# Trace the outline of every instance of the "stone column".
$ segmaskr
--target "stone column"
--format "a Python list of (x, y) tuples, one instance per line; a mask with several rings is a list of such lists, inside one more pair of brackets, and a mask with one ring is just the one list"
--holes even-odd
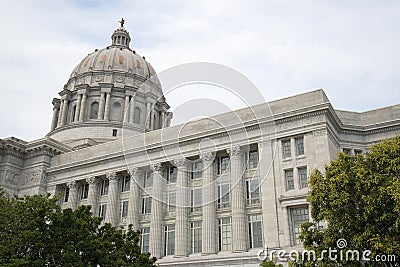
[(58, 121), (58, 115), (60, 111), (60, 102), (57, 100), (58, 101), (54, 101), (57, 99), (53, 100), (53, 113), (51, 127), (51, 131), (55, 129), (57, 127)]
[(100, 99), (99, 107), (98, 118), (99, 120), (103, 120), (104, 118), (105, 101), (105, 93), (103, 92), (101, 92)]
[(66, 121), (66, 119), (68, 108), (68, 101), (67, 99), (63, 99), (63, 105), (61, 119), (61, 124), (62, 126), (65, 125)]
[(67, 185), (69, 188), (69, 196), (68, 203), (67, 207), (73, 210), (75, 210), (78, 206), (79, 197), (78, 192), (78, 182), (74, 181), (70, 181), (72, 182), (67, 183)]
[(127, 95), (126, 94), (125, 99), (124, 107), (123, 122), (124, 124), (128, 123), (129, 119), (129, 113), (130, 115), (129, 108), (129, 96)]
[(165, 180), (162, 176), (161, 163), (158, 163), (151, 166), (153, 173), (152, 201), (152, 206), (150, 218), (150, 246), (149, 250), (152, 255), (157, 258), (161, 258), (163, 254), (163, 227), (162, 223), (163, 219), (163, 209), (162, 192), (163, 184)]
[(61, 98), (60, 105), (60, 107), (58, 117), (58, 121), (57, 126), (60, 127), (61, 125), (61, 121), (64, 104), (64, 102)]
[(239, 146), (235, 146), (227, 150), (227, 151), (230, 156), (231, 174), (231, 195), (232, 217), (232, 252), (243, 252), (248, 250), (248, 246), (247, 237), (248, 233), (247, 230), (247, 224), (245, 208), (246, 207), (245, 196), (245, 188), (243, 176), (244, 171), (244, 167), (243, 152)]
[(176, 187), (176, 208), (175, 231), (175, 257), (184, 257), (188, 256), (189, 252), (189, 216), (189, 205), (190, 201), (189, 198), (188, 175), (188, 160), (184, 158), (179, 159), (174, 161), (174, 163), (178, 169)]
[(80, 108), (79, 117), (79, 121), (83, 121), (85, 120), (86, 108), (86, 104), (87, 94), (85, 93), (82, 94), (82, 99)]
[(109, 92), (107, 92), (106, 95), (105, 107), (104, 120), (109, 120), (110, 106), (111, 105), (110, 101), (111, 93)]
[(129, 123), (132, 124), (133, 124), (134, 118), (134, 104), (135, 94), (131, 97), (130, 104), (130, 110)]
[(114, 227), (118, 224), (119, 220), (118, 213), (119, 215), (119, 191), (118, 182), (119, 178), (115, 172), (111, 172), (106, 175), (106, 176), (109, 181), (109, 187), (107, 203), (107, 210), (106, 215), (105, 222), (111, 223)]
[(203, 162), (203, 185), (202, 198), (203, 210), (202, 233), (202, 252), (204, 255), (217, 253), (218, 249), (217, 228), (216, 205), (216, 200), (217, 196), (216, 191), (216, 185), (214, 179), (214, 175), (213, 162), (215, 157), (215, 153), (207, 153), (200, 155)]
[(165, 118), (166, 120), (165, 114), (165, 110), (162, 110), (161, 113), (161, 120), (160, 118), (161, 121), (160, 126), (161, 128), (165, 128)]
[(77, 102), (76, 107), (74, 119), (75, 122), (79, 120), (80, 113), (81, 109), (81, 105), (82, 95), (80, 94), (78, 94)]
[(99, 198), (98, 189), (99, 180), (95, 177), (89, 177), (91, 178), (87, 178), (86, 181), (89, 185), (88, 200), (88, 205), (92, 206), (91, 207), (91, 211), (94, 216), (97, 216), (98, 204), (98, 196)]
[(127, 218), (128, 225), (132, 224), (134, 230), (139, 230), (140, 215), (141, 203), (141, 199), (140, 180), (143, 174), (143, 172), (137, 168), (133, 168), (128, 170), (131, 179), (130, 184), (129, 200), (128, 209), (128, 220)]

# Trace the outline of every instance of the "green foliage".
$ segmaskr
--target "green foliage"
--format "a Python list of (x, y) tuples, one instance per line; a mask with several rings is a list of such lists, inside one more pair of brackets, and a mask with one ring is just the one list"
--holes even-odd
[(265, 261), (261, 263), (260, 266), (263, 267), (283, 267), (283, 265), (281, 264), (275, 264), (275, 262), (271, 261)]
[(88, 206), (80, 206), (77, 210), (61, 209), (57, 202), (57, 198), (46, 196), (28, 196), (24, 198), (15, 198), (9, 199), (5, 197), (4, 191), (0, 191), (0, 266), (134, 266), (146, 267), (154, 266), (155, 258), (150, 258), (150, 254), (141, 254), (139, 243), (140, 233), (135, 231), (130, 227), (124, 231), (108, 224), (101, 225), (101, 219), (93, 217)]
[[(365, 155), (351, 156), (341, 153), (338, 158), (325, 167), (325, 175), (317, 170), (310, 176), (310, 192), (308, 197), (311, 207), (311, 213), (314, 223), (307, 223), (302, 225), (301, 238), (306, 249), (316, 251), (318, 256), (323, 249), (337, 248), (337, 240), (343, 238), (348, 242), (345, 251), (352, 249), (360, 251), (360, 256), (363, 251), (368, 250), (372, 252), (370, 258), (374, 259), (376, 255), (395, 255), (400, 262), (400, 135), (396, 137), (371, 146), (369, 151)], [(361, 266), (361, 262), (339, 260), (343, 265)], [(363, 266), (385, 266), (381, 263), (368, 262)], [(324, 266), (334, 266), (332, 261), (318, 262)], [(295, 266), (306, 266), (311, 263), (302, 263)]]

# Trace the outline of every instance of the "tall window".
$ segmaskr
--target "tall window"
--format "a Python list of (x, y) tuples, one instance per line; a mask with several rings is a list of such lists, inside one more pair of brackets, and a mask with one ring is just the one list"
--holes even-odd
[(168, 192), (166, 195), (166, 199), (167, 209), (168, 211), (172, 211), (175, 210), (176, 206), (176, 192)]
[(192, 166), (191, 179), (195, 179), (202, 178), (203, 166), (203, 162), (200, 160), (196, 161), (195, 160), (192, 164)]
[(227, 251), (231, 250), (232, 235), (231, 230), (231, 218), (229, 217), (225, 218), (220, 218), (219, 221), (219, 251)]
[(284, 170), (285, 177), (286, 189), (286, 190), (290, 190), (294, 189), (294, 184), (293, 169), (286, 169), (288, 170)]
[(81, 201), (82, 199), (86, 199), (88, 198), (89, 184), (85, 183), (80, 187), (80, 197)]
[(152, 201), (152, 197), (148, 196), (146, 196), (142, 198), (142, 214), (149, 214), (151, 213)]
[(69, 198), (69, 187), (66, 186), (62, 188), (61, 193), (61, 197), (62, 203), (64, 203), (68, 202)]
[(97, 102), (93, 102), (91, 105), (90, 114), (90, 119), (97, 119), (98, 117), (99, 108), (99, 104)]
[(122, 116), (122, 112), (121, 105), (119, 102), (114, 102), (111, 108), (110, 116), (110, 120), (113, 121), (121, 121)]
[(201, 253), (202, 251), (202, 228), (201, 221), (194, 221), (196, 222), (191, 222), (191, 252), (192, 254), (197, 253)]
[(259, 178), (257, 177), (254, 178), (246, 180), (247, 199), (247, 204), (250, 205), (255, 204), (259, 204), (260, 202), (260, 195), (259, 182)]
[(176, 183), (177, 178), (177, 174), (178, 170), (177, 167), (172, 166), (168, 168), (167, 169), (166, 177), (167, 179), (167, 183)]
[(299, 168), (298, 169), (298, 173), (299, 187), (300, 189), (305, 188), (308, 186), (307, 177), (307, 167), (301, 167)]
[(141, 252), (144, 253), (148, 253), (149, 251), (150, 232), (150, 227), (145, 227), (141, 229)]
[(121, 203), (121, 218), (126, 218), (128, 215), (128, 209), (129, 201), (127, 200), (123, 200)]
[(170, 255), (174, 255), (175, 241), (175, 225), (173, 224), (168, 224), (170, 225), (165, 225), (164, 229), (165, 231), (165, 237), (164, 242), (165, 240), (164, 251), (164, 255), (166, 256)]
[(72, 110), (71, 118), (71, 122), (74, 122), (75, 120), (76, 109), (76, 105), (75, 105)]
[(257, 168), (258, 164), (258, 152), (257, 150), (253, 150), (249, 152), (248, 165), (248, 169), (253, 169)]
[(225, 173), (225, 170), (226, 172), (229, 166), (229, 157), (227, 156), (221, 156), (219, 157), (218, 158), (218, 174), (222, 174)]
[(304, 155), (304, 138), (302, 137), (295, 139), (296, 153), (297, 157), (299, 155)]
[(202, 203), (202, 187), (199, 187), (191, 189), (191, 212), (194, 212), (201, 211)]
[(141, 113), (141, 109), (139, 107), (135, 107), (134, 109), (133, 122), (137, 124), (140, 124)]
[(282, 143), (282, 154), (283, 158), (287, 158), (291, 157), (291, 145), (290, 140), (283, 140)]
[(291, 208), (290, 210), (291, 228), (291, 235), (292, 243), (295, 245), (301, 244), (299, 237), (300, 233), (300, 226), (301, 224), (309, 221), (309, 213), (308, 206), (304, 206), (304, 207)]
[(262, 228), (262, 218), (261, 214), (256, 214), (258, 215), (250, 215), (248, 216), (249, 230), (249, 236), (250, 248), (254, 248), (263, 247)]
[(126, 175), (122, 178), (121, 183), (121, 192), (125, 192), (130, 190), (130, 186), (131, 178), (129, 175)]
[(148, 172), (145, 172), (144, 176), (143, 177), (143, 184), (144, 188), (151, 187), (153, 184), (153, 174), (154, 173), (146, 171)]
[(222, 184), (218, 184), (218, 208), (226, 208), (230, 206), (230, 183), (220, 183)]
[(99, 207), (98, 217), (102, 218), (104, 220), (106, 215), (107, 205), (108, 204), (103, 203), (105, 204), (100, 204)]
[(100, 195), (103, 196), (108, 195), (109, 184), (109, 180), (107, 179), (103, 179), (101, 182), (101, 186)]

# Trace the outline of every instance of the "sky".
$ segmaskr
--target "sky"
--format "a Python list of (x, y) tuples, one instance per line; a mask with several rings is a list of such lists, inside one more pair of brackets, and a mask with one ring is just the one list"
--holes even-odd
[[(17, 1), (3, 0), (0, 11), (0, 131), (0, 138), (14, 136), (28, 141), (46, 136), (50, 127), (52, 112), (52, 99), (58, 96), (73, 69), (87, 54), (111, 44), (111, 33), (118, 27), (122, 16), (125, 20), (125, 27), (131, 34), (131, 48), (146, 58), (159, 73), (181, 64), (196, 62), (210, 62), (224, 65), (246, 76), (261, 92), (265, 102), (322, 88), (335, 108), (360, 112), (400, 103), (400, 1), (390, 0), (377, 1), (369, 0), (255, 0), (240, 1), (230, 0), (194, 0), (190, 1), (176, 0), (171, 1), (159, 0), (138, 1), (130, 0), (99, 1), (69, 0), (21, 0)], [(215, 93), (210, 86), (202, 90), (203, 85), (194, 88), (189, 86), (185, 94), (171, 94), (166, 97), (174, 112), (182, 111), (182, 103), (188, 103), (199, 98), (207, 98), (226, 105), (230, 109), (243, 107), (240, 102), (230, 98), (221, 100), (221, 92)], [(179, 115), (175, 118), (179, 123)]]

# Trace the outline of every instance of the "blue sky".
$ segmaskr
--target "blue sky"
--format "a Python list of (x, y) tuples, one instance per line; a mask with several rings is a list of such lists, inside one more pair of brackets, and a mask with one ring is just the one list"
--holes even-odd
[[(255, 1), (200, 1), (134, 1), (130, 0), (108, 1), (44, 1), (7, 1), (2, 2), (0, 13), (0, 31), (2, 35), (0, 45), (1, 96), (0, 115), (0, 138), (14, 136), (29, 140), (43, 137), (49, 130), (52, 111), (51, 101), (63, 87), (75, 65), (87, 54), (110, 44), (110, 37), (122, 16), (126, 21), (126, 27), (132, 38), (131, 47), (145, 57), (160, 72), (177, 65), (197, 61), (219, 63), (235, 69), (245, 75), (256, 84), (266, 100), (272, 100), (320, 88), (324, 89), (335, 108), (357, 111), (363, 111), (400, 103), (399, 85), (400, 81), (400, 33), (398, 28), (400, 17), (400, 1), (345, 0), (325, 0), (283, 1), (279, 0)], [(185, 99), (196, 98), (192, 87)], [(173, 107), (178, 102), (173, 99), (168, 99)], [(210, 91), (203, 90), (203, 98)], [(234, 103), (232, 107), (241, 107)]]

